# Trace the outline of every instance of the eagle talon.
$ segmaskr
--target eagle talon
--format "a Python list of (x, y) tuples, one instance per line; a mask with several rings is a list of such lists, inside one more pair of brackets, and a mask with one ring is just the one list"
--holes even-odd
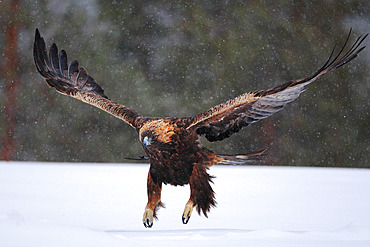
[(183, 224), (187, 224), (189, 222), (193, 208), (193, 204), (191, 203), (187, 203), (185, 207), (184, 212), (182, 216), (182, 220)]
[(146, 228), (151, 228), (153, 225), (153, 211), (149, 209), (146, 209), (143, 216), (143, 223)]
[(151, 228), (153, 226), (153, 222), (149, 222), (149, 219), (146, 219), (146, 221), (144, 223), (145, 228)]
[(190, 217), (186, 218), (184, 214), (182, 217), (182, 220), (183, 224), (187, 224), (189, 221)]

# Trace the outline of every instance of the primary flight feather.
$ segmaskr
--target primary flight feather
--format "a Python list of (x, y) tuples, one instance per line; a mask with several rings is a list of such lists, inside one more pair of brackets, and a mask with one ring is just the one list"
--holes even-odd
[(147, 188), (148, 200), (143, 217), (143, 223), (145, 227), (152, 227), (157, 209), (162, 206), (161, 197), (162, 184), (181, 185), (190, 184), (191, 193), (182, 216), (183, 223), (187, 225), (194, 207), (206, 216), (211, 207), (216, 206), (214, 192), (210, 184), (213, 177), (206, 173), (210, 166), (220, 163), (227, 164), (244, 164), (251, 161), (261, 159), (265, 154), (265, 150), (243, 155), (223, 155), (217, 154), (203, 146), (199, 141), (202, 134), (209, 141), (220, 141), (239, 131), (244, 127), (263, 119), (279, 111), (288, 103), (298, 98), (300, 94), (306, 90), (306, 86), (325, 74), (353, 60), (365, 47), (360, 47), (367, 36), (359, 37), (345, 54), (344, 50), (350, 38), (350, 32), (342, 48), (334, 58), (335, 48), (326, 63), (314, 74), (305, 78), (288, 82), (270, 89), (249, 92), (213, 107), (193, 117), (167, 118), (159, 118), (145, 117), (128, 107), (111, 101), (105, 94), (103, 90), (92, 77), (88, 75), (87, 70), (79, 65), (76, 59), (68, 65), (67, 58), (67, 53), (62, 49), (58, 55), (57, 45), (52, 44), (48, 55), (44, 39), (36, 28), (33, 52), (34, 60), (37, 70), (44, 78), (49, 86), (54, 87), (58, 92), (77, 99), (101, 109), (124, 121), (137, 131), (141, 143), (148, 156), (140, 159), (151, 161), (147, 179)]

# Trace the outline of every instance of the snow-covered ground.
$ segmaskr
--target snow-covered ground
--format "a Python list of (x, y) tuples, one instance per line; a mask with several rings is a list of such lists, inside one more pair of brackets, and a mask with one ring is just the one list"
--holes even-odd
[(148, 165), (131, 165), (48, 163), (10, 162), (0, 162), (0, 246), (4, 247), (49, 246), (77, 247), (90, 246), (248, 246), (363, 246), (370, 247), (370, 170), (358, 169), (259, 167), (213, 166), (209, 172), (216, 177), (214, 186), (218, 207), (211, 211), (208, 218), (198, 216), (195, 212), (187, 225), (182, 224), (181, 215), (189, 196), (189, 187), (164, 186), (162, 196), (167, 208), (160, 209), (159, 216), (152, 229), (145, 229), (142, 223), (142, 216), (146, 201), (146, 180)]

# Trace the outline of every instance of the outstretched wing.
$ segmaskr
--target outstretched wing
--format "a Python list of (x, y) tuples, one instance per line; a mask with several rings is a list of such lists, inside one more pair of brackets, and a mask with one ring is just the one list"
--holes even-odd
[(63, 49), (58, 55), (58, 50), (55, 42), (51, 47), (48, 56), (44, 39), (41, 37), (38, 29), (36, 29), (34, 46), (33, 49), (34, 62), (38, 71), (45, 79), (49, 86), (54, 87), (58, 92), (72, 97), (99, 108), (107, 112), (124, 121), (136, 129), (138, 121), (142, 116), (128, 107), (115, 103), (108, 99), (103, 90), (87, 72), (85, 68), (79, 67), (77, 59), (68, 65), (66, 52)]
[(368, 35), (367, 33), (362, 39), (361, 35), (345, 54), (342, 54), (352, 32), (350, 31), (348, 36), (344, 45), (337, 55), (332, 59), (334, 53), (335, 47), (326, 63), (315, 73), (310, 76), (283, 84), (267, 90), (263, 90), (246, 93), (226, 102), (211, 108), (206, 111), (195, 116), (192, 122), (187, 129), (191, 130), (195, 130), (198, 135), (203, 135), (211, 142), (225, 139), (237, 132), (242, 128), (260, 120), (266, 118), (274, 113), (279, 111), (288, 103), (298, 98), (301, 93), (305, 91), (307, 85), (319, 78), (321, 76), (353, 60), (365, 47), (358, 48)]

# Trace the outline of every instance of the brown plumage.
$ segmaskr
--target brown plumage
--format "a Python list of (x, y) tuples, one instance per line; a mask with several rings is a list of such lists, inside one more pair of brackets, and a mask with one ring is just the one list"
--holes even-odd
[(58, 54), (57, 46), (53, 43), (48, 56), (44, 40), (36, 28), (35, 40), (33, 51), (35, 63), (38, 71), (44, 78), (50, 87), (54, 87), (58, 92), (72, 97), (99, 108), (126, 122), (136, 130), (143, 147), (149, 157), (141, 157), (150, 161), (150, 169), (148, 174), (147, 183), (148, 202), (144, 212), (143, 221), (145, 227), (151, 227), (156, 216), (156, 210), (163, 205), (161, 201), (161, 194), (162, 184), (181, 185), (190, 184), (191, 193), (182, 217), (184, 224), (188, 223), (194, 207), (206, 216), (210, 209), (216, 205), (214, 192), (211, 186), (212, 178), (207, 172), (210, 166), (220, 163), (227, 164), (243, 164), (260, 159), (265, 155), (265, 150), (243, 155), (219, 155), (201, 145), (199, 136), (204, 135), (210, 142), (222, 140), (241, 130), (242, 128), (267, 117), (280, 110), (288, 103), (294, 100), (305, 90), (307, 85), (314, 81), (319, 77), (341, 66), (355, 58), (365, 47), (359, 47), (367, 36), (359, 37), (348, 51), (344, 54), (344, 49), (350, 37), (350, 31), (344, 46), (333, 59), (334, 49), (326, 63), (314, 74), (299, 80), (292, 81), (267, 90), (249, 92), (207, 110), (193, 117), (173, 118), (155, 118), (145, 117), (128, 107), (113, 102), (105, 95), (103, 90), (83, 67), (79, 67), (76, 60), (67, 65), (67, 53), (63, 50)]

